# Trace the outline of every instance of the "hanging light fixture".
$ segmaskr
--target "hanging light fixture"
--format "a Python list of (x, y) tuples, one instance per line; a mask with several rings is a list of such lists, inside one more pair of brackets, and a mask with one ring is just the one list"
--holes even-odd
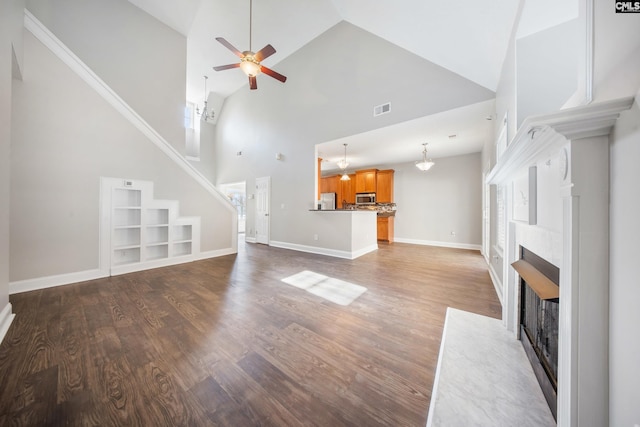
[(341, 160), (337, 162), (338, 167), (342, 170), (343, 173), (340, 180), (345, 181), (351, 180), (346, 170), (349, 164), (347, 161), (346, 155), (347, 147), (348, 144), (344, 143), (344, 158)]
[(204, 86), (205, 89), (204, 94), (204, 106), (201, 113), (198, 106), (196, 106), (196, 114), (200, 116), (202, 120), (207, 121), (212, 120), (214, 117), (214, 112), (212, 111), (209, 113), (207, 105), (207, 82), (208, 76), (204, 76), (205, 81)]
[(423, 157), (421, 161), (416, 161), (415, 163), (416, 167), (422, 171), (426, 171), (430, 169), (435, 163), (430, 159), (427, 160), (427, 150), (426, 145), (427, 147), (428, 143), (423, 143), (424, 148), (422, 153)]

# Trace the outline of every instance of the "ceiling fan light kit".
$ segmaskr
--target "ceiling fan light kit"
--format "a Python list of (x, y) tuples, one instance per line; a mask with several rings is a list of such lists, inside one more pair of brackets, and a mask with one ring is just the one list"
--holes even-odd
[(226, 47), (241, 59), (239, 63), (213, 67), (215, 71), (221, 71), (234, 68), (239, 68), (248, 76), (250, 89), (253, 90), (257, 89), (257, 84), (256, 75), (263, 73), (283, 83), (288, 79), (283, 75), (260, 64), (263, 60), (276, 53), (276, 50), (269, 44), (259, 51), (255, 53), (251, 50), (252, 40), (252, 0), (250, 0), (249, 45), (249, 50), (241, 52), (222, 37), (217, 37), (216, 40)]

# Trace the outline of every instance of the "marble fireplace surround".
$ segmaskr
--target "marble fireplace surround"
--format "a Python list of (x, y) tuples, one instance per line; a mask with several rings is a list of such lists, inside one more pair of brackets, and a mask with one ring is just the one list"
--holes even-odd
[[(503, 325), (518, 338), (519, 330), (519, 277), (510, 264), (519, 259), (519, 246), (523, 245), (560, 269), (560, 309), (558, 371), (558, 426), (608, 425), (608, 380), (609, 202), (609, 134), (620, 113), (632, 107), (633, 98), (623, 98), (564, 110), (556, 113), (526, 119), (486, 179), (488, 183), (504, 187), (506, 195), (504, 265), (502, 285)], [(528, 167), (549, 163), (551, 159), (559, 164), (563, 176), (558, 179), (558, 188), (538, 187), (538, 199), (549, 195), (545, 191), (560, 195), (562, 207), (558, 212), (561, 231), (513, 220), (513, 183)]]

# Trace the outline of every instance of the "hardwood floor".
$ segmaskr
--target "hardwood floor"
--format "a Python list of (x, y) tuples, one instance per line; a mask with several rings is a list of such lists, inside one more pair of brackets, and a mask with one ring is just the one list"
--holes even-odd
[[(445, 314), (447, 306), (499, 318), (500, 306), (481, 255), (473, 251), (418, 246), (396, 243), (352, 261), (296, 252), (259, 245), (242, 245), (235, 255), (10, 296), (16, 317), (0, 348), (0, 425), (157, 426), (207, 425), (236, 426), (425, 426)], [(348, 306), (337, 305), (280, 281), (305, 269), (367, 287), (368, 291)]]

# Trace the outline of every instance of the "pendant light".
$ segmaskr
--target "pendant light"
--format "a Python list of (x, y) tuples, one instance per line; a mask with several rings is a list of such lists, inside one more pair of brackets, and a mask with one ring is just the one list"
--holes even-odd
[(207, 105), (207, 82), (208, 76), (204, 76), (205, 81), (204, 86), (205, 90), (204, 95), (204, 106), (201, 113), (198, 106), (196, 106), (196, 114), (201, 116), (201, 119), (205, 121), (209, 121), (209, 120), (214, 118), (214, 112), (212, 111), (209, 113)]
[(346, 170), (349, 164), (347, 161), (346, 153), (347, 151), (347, 145), (349, 144), (344, 143), (344, 158), (338, 162), (337, 163), (338, 167), (341, 169), (343, 173), (340, 179), (342, 181), (346, 181), (350, 180), (350, 178)]
[(428, 143), (424, 143), (422, 144), (424, 148), (422, 153), (423, 157), (421, 161), (416, 161), (415, 163), (416, 167), (422, 171), (426, 171), (430, 169), (435, 163), (430, 159), (427, 160), (427, 150), (426, 145), (427, 147)]

